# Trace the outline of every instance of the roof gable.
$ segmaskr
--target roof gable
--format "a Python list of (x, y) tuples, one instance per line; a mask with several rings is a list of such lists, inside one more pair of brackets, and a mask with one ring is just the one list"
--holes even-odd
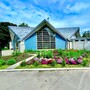
[(13, 26), (9, 26), (9, 30), (10, 30), (19, 37), (20, 41), (22, 39), (35, 28), (31, 27), (23, 27)]
[(74, 34), (75, 36), (75, 33), (79, 31), (79, 27), (70, 27), (66, 28), (56, 28), (62, 35), (68, 39), (70, 39)]
[(41, 23), (34, 28), (29, 34), (22, 39), (22, 40), (26, 40), (28, 38), (33, 34), (39, 30), (44, 26), (46, 25), (51, 28), (54, 32), (58, 33), (60, 36), (66, 40), (66, 38), (59, 32), (57, 31), (59, 30), (55, 30), (57, 29), (53, 27), (48, 21), (44, 19)]

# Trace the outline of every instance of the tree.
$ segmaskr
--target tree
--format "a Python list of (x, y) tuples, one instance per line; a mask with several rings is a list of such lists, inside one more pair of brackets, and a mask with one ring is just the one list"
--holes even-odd
[(24, 23), (22, 23), (18, 26), (23, 27), (29, 27), (29, 25), (28, 24), (23, 22)]
[(85, 31), (82, 36), (83, 37), (90, 37), (90, 31)]
[(1, 51), (7, 44), (8, 46), (8, 42), (9, 43), (11, 39), (10, 38), (9, 30), (8, 26), (16, 26), (18, 25), (8, 22), (0, 22), (0, 57), (1, 55)]

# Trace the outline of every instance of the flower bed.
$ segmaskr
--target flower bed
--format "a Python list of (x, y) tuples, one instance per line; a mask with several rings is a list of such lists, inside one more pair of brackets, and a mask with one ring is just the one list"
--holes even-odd
[(38, 52), (37, 55), (38, 53), (37, 57), (27, 62), (25, 62), (25, 61), (20, 64), (21, 67), (25, 66), (23, 67), (27, 66), (27, 67), (31, 65), (32, 66), (36, 67), (37, 68), (41, 66), (42, 67), (44, 65), (52, 67), (57, 67), (59, 64), (59, 67), (65, 67), (70, 66), (70, 67), (74, 65), (74, 66), (78, 67), (78, 66), (82, 67), (80, 66), (88, 66), (88, 60), (87, 59), (85, 60), (82, 59), (88, 56), (88, 52), (87, 51), (79, 50), (56, 50), (52, 51), (50, 50), (48, 51)]

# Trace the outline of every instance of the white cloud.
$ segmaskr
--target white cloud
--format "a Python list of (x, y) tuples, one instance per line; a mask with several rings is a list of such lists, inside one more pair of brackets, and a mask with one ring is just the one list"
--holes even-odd
[(87, 3), (77, 2), (72, 6), (73, 5), (68, 4), (64, 10), (65, 13), (78, 13), (90, 7), (90, 4)]
[[(82, 2), (78, 2), (73, 5), (73, 6), (69, 3), (66, 4), (65, 0), (51, 0), (53, 1), (49, 0), (50, 1), (43, 0), (46, 1), (46, 6), (48, 11), (45, 11), (45, 10), (40, 7), (34, 5), (34, 4), (27, 2), (23, 2), (19, 0), (13, 0), (13, 2), (12, 2), (9, 0), (7, 0), (10, 5), (11, 6), (6, 6), (4, 2), (0, 3), (0, 8), (1, 6), (0, 13), (0, 20), (3, 21), (7, 21), (12, 22), (18, 24), (22, 23), (23, 22), (27, 23), (31, 26), (35, 26), (41, 22), (42, 20), (47, 18), (48, 16), (50, 19), (50, 23), (55, 27), (74, 27), (76, 26), (81, 27), (85, 27), (90, 26), (89, 21), (90, 23), (90, 12), (88, 11), (85, 11), (86, 13), (74, 15), (70, 14), (71, 15), (67, 15), (68, 13), (79, 12), (80, 12), (86, 9), (87, 10), (88, 7), (89, 9), (89, 4), (85, 4)], [(39, 1), (41, 2), (36, 2), (39, 0), (34, 0), (34, 2), (39, 5), (40, 5), (39, 3), (43, 4), (42, 5), (42, 7), (44, 3), (40, 3), (44, 1), (40, 0)], [(66, 14), (60, 13), (63, 11), (63, 9)], [(73, 0), (69, 0), (72, 1), (73, 3)], [(49, 10), (50, 10), (52, 11), (49, 12)], [(57, 3), (58, 1), (58, 5)]]

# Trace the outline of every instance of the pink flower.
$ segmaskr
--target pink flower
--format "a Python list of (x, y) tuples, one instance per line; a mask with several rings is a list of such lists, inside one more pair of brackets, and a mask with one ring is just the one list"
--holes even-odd
[(82, 63), (82, 59), (78, 58), (77, 61), (80, 65)]
[(67, 58), (65, 58), (66, 64), (70, 64), (69, 59)]
[(52, 64), (53, 60), (48, 60), (48, 64)]
[(72, 64), (76, 65), (77, 64), (76, 61), (71, 61)]
[(58, 58), (57, 61), (58, 64), (61, 64), (62, 63), (62, 59)]
[(69, 59), (71, 63), (72, 64), (76, 65), (78, 63), (72, 58)]
[(35, 58), (32, 60), (36, 61), (40, 59), (39, 58)]
[(48, 61), (44, 59), (41, 61), (41, 64), (48, 64)]

